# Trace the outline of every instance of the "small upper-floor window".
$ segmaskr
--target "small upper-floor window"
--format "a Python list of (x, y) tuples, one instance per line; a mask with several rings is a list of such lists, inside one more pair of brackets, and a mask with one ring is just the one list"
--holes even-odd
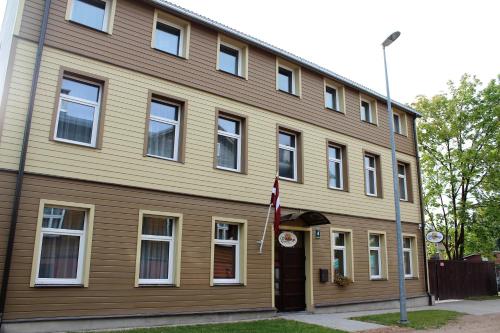
[(406, 116), (405, 113), (401, 112), (397, 112), (393, 110), (393, 129), (395, 133), (407, 136)]
[(100, 105), (103, 85), (96, 82), (92, 82), (68, 75), (64, 75), (62, 79), (54, 135), (54, 140), (94, 147), (96, 146), (96, 142), (100, 112)]
[(67, 19), (94, 29), (104, 31), (109, 31), (110, 14), (112, 10), (112, 6), (116, 0), (70, 0), (67, 15)]
[(377, 157), (373, 155), (365, 154), (364, 158), (365, 176), (365, 186), (366, 194), (372, 196), (377, 196), (377, 165), (376, 161)]
[(297, 65), (279, 58), (276, 58), (276, 89), (299, 97), (301, 96), (301, 68)]
[(148, 137), (147, 140), (147, 155), (172, 160), (178, 160), (179, 152), (180, 122), (181, 114), (182, 110), (181, 105), (168, 101), (153, 97), (150, 104), (149, 117)]
[(344, 189), (343, 182), (344, 182), (343, 178), (343, 157), (344, 159), (343, 152), (343, 148), (339, 146), (333, 145), (328, 145), (328, 171), (329, 187), (336, 189)]
[(292, 70), (287, 69), (283, 67), (279, 67), (278, 74), (278, 84), (279, 90), (294, 94), (294, 75)]
[(178, 56), (181, 56), (182, 42), (183, 42), (182, 33), (181, 27), (173, 26), (173, 24), (166, 24), (159, 21), (156, 23), (155, 40), (155, 48), (162, 51)]
[(218, 130), (217, 135), (217, 167), (223, 169), (234, 171), (240, 171), (241, 167), (241, 149), (242, 151), (241, 121), (223, 116), (219, 116), (217, 126)]
[(376, 125), (378, 124), (377, 115), (377, 104), (375, 100), (367, 98), (368, 97), (361, 97), (360, 102), (360, 116), (362, 121), (372, 124)]
[(293, 180), (297, 180), (297, 135), (288, 132), (279, 131), (279, 176), (286, 179)]
[(408, 195), (407, 176), (406, 165), (401, 163), (398, 163), (398, 172), (399, 190), (400, 200), (404, 201), (408, 201)]
[(402, 134), (401, 118), (399, 114), (395, 113), (393, 113), (393, 120), (394, 132), (400, 134)]
[(326, 85), (325, 92), (325, 107), (332, 110), (339, 111), (340, 111), (338, 93), (337, 89), (333, 87), (327, 86)]
[(240, 56), (241, 51), (237, 48), (232, 47), (226, 44), (221, 43), (219, 51), (219, 69), (225, 72), (235, 75), (240, 76), (241, 74), (241, 54)]

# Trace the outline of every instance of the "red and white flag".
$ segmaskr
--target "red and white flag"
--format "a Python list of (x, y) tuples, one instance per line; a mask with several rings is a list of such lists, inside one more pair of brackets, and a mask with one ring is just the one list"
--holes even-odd
[(279, 233), (281, 214), (280, 202), (279, 191), (279, 180), (276, 176), (272, 191), (271, 202), (271, 204), (274, 208), (274, 226), (275, 234), (278, 235)]

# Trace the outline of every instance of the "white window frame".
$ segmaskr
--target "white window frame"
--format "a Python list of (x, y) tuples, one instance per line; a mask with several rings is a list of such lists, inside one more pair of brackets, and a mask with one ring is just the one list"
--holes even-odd
[[(173, 157), (171, 158), (159, 155), (151, 154), (148, 151), (147, 156), (168, 160), (173, 161), (178, 161), (179, 141), (179, 134), (180, 118), (181, 120), (183, 110), (181, 104), (160, 99), (162, 97), (158, 98), (152, 97), (150, 104), (154, 101), (171, 105), (176, 106), (178, 111), (177, 113), (178, 119), (174, 120), (157, 116), (153, 116), (151, 113), (151, 105), (150, 106), (148, 124), (148, 147), (149, 145), (149, 135), (150, 125), (151, 121), (155, 121), (166, 124), (173, 125), (175, 129), (174, 140), (174, 150)], [(150, 150), (147, 146), (145, 150)]]
[[(399, 134), (403, 134), (403, 130), (402, 126), (401, 115), (395, 112), (393, 112), (393, 128), (395, 133)], [(399, 131), (396, 130), (396, 126), (395, 117), (397, 117), (397, 122), (399, 130)]]
[[(36, 285), (83, 285), (83, 274), (85, 262), (86, 244), (87, 240), (88, 216), (89, 212), (87, 210), (83, 210), (85, 212), (84, 223), (83, 230), (61, 229), (43, 227), (43, 221), (40, 227), (40, 239), (37, 251), (37, 259), (35, 281)], [(79, 246), (77, 271), (76, 279), (46, 278), (39, 278), (40, 263), (41, 259), (41, 254), (43, 246), (43, 240), (45, 235), (52, 235), (75, 236), (80, 237)], [(65, 209), (82, 210), (78, 207), (61, 207), (57, 205), (48, 204), (44, 204), (42, 210), (42, 222), (45, 215), (43, 212), (45, 208), (58, 208)], [(50, 216), (51, 220), (55, 215), (51, 214)]]
[(238, 73), (234, 74), (223, 70), (218, 65), (218, 70), (220, 70), (223, 72), (235, 75), (241, 77), (243, 77), (242, 72), (242, 53), (243, 55), (242, 49), (224, 41), (220, 40), (219, 45), (218, 55), (219, 59), (218, 60), (218, 64), (220, 64), (220, 58), (222, 51), (220, 50), (220, 46), (222, 45), (226, 47), (234, 50), (238, 52)]
[[(344, 275), (342, 276), (349, 277), (349, 275), (347, 267), (347, 245), (349, 234), (348, 232), (343, 231), (339, 231), (333, 230), (332, 233), (332, 258), (335, 258), (335, 251), (342, 251), (343, 263), (343, 269)], [(335, 244), (335, 234), (343, 234), (344, 236), (344, 244), (345, 245), (341, 246)], [(335, 274), (335, 268), (333, 260), (332, 261), (332, 274)]]
[[(174, 260), (176, 224), (176, 218), (172, 217), (163, 216), (159, 216), (144, 214), (141, 223), (141, 233), (139, 241), (142, 249), (142, 240), (150, 241), (169, 242), (169, 256), (168, 279), (150, 279), (138, 278), (138, 284), (141, 285), (156, 284), (154, 285), (163, 284), (173, 284), (174, 265)], [(144, 222), (144, 217), (152, 217), (167, 218), (172, 224), (172, 236), (149, 235), (143, 233), (142, 223)], [(140, 251), (138, 259), (140, 263), (142, 258), (142, 253)], [(140, 270), (140, 264), (139, 265)]]
[[(401, 190), (401, 188), (399, 188), (400, 197), (400, 201), (408, 201), (408, 193), (407, 174), (407, 169), (405, 164), (403, 163), (398, 163), (398, 180), (401, 179), (403, 179), (404, 185), (404, 198), (402, 198), (401, 193), (403, 193)], [(403, 175), (399, 173), (399, 166), (402, 166), (404, 171)], [(398, 188), (399, 186), (399, 181), (398, 183)]]
[[(154, 31), (153, 36), (154, 34), (154, 41), (153, 46), (156, 50), (172, 55), (186, 58), (184, 46), (185, 35), (186, 33), (185, 27), (167, 20), (158, 16), (155, 22)], [(179, 40), (178, 53), (176, 54), (171, 53), (161, 49), (157, 47), (157, 41), (156, 37), (157, 29), (157, 23), (160, 23), (174, 28), (179, 30), (180, 32)]]
[[(414, 239), (413, 237), (403, 236), (403, 253), (409, 253), (410, 263), (409, 261), (410, 267), (410, 274), (406, 274), (406, 269), (405, 272), (405, 278), (410, 278), (414, 277), (413, 257), (413, 249)], [(404, 245), (404, 239), (407, 238), (410, 240), (410, 247), (408, 248), (407, 249)], [(404, 268), (407, 266), (403, 265)], [(404, 260), (404, 256), (403, 254), (403, 258)]]
[[(53, 138), (56, 141), (64, 142), (79, 145), (91, 147), (96, 147), (96, 144), (100, 117), (103, 86), (101, 83), (84, 80), (80, 79), (69, 74), (63, 74), (62, 80), (67, 79), (78, 81), (78, 82), (90, 85), (98, 86), (99, 90), (98, 101), (96, 102), (72, 96), (63, 93), (59, 91), (59, 99), (57, 115), (55, 123), (54, 133)], [(57, 136), (60, 113), (63, 100), (69, 102), (89, 106), (94, 108), (94, 115), (93, 120), (91, 141), (89, 144), (83, 142), (61, 138)], [(64, 81), (61, 81), (61, 88)]]
[[(297, 153), (298, 137), (296, 134), (283, 130), (279, 130), (278, 135), (279, 150), (280, 149), (281, 149), (294, 152), (293, 153), (293, 161), (294, 171), (293, 178), (284, 177), (280, 175), (279, 178), (288, 180), (297, 181)], [(281, 133), (286, 134), (294, 137), (295, 147), (293, 147), (279, 143), (279, 134)], [(278, 159), (278, 164), (279, 164), (279, 160)], [(278, 166), (278, 171), (279, 169), (279, 165)], [(279, 156), (279, 151), (278, 154)]]
[[(364, 156), (365, 176), (365, 191), (368, 196), (374, 196), (374, 197), (378, 196), (377, 183), (377, 157), (373, 155), (369, 154), (365, 154)], [(373, 176), (374, 182), (374, 193), (370, 193), (369, 190), (370, 186), (369, 181), (370, 180), (369, 175), (370, 172), (373, 172), (374, 178)], [(374, 167), (370, 167), (368, 162), (367, 164), (367, 158), (373, 158), (374, 162)]]
[(235, 246), (235, 275), (234, 279), (218, 279), (213, 277), (214, 271), (212, 273), (213, 284), (238, 284), (241, 282), (240, 277), (240, 260), (241, 262), (240, 253), (240, 245), (242, 233), (240, 228), (242, 227), (241, 223), (233, 223), (222, 220), (215, 220), (215, 228), (217, 228), (217, 224), (229, 224), (237, 226), (237, 231), (238, 233), (237, 240), (223, 240), (217, 239), (218, 230), (214, 230), (213, 241), (213, 261), (212, 265), (215, 265), (215, 245), (226, 245)]
[(340, 109), (339, 93), (338, 89), (339, 89), (338, 87), (327, 84), (325, 86), (324, 98), (325, 96), (325, 108), (328, 108), (327, 104), (328, 100), (327, 95), (328, 94), (327, 91), (328, 88), (336, 90), (335, 91), (335, 101), (336, 103), (334, 111), (342, 112)]
[[(373, 120), (374, 117), (372, 107), (372, 103), (368, 100), (361, 98), (360, 103), (360, 110), (361, 120), (372, 124), (376, 123)], [(368, 109), (369, 119), (366, 119), (362, 104), (364, 102), (368, 104)]]
[(282, 68), (292, 73), (292, 78), (291, 76), (292, 82), (291, 81), (292, 91), (290, 92), (283, 90), (279, 88), (279, 82), (278, 85), (278, 90), (286, 93), (290, 93), (294, 95), (298, 95), (296, 93), (296, 81), (295, 77), (296, 75), (295, 70), (291, 68), (281, 64), (278, 64), (278, 72), (277, 70), (278, 78), (277, 78), (279, 81), (279, 69)]
[[(239, 172), (241, 171), (241, 145), (242, 121), (240, 120), (229, 117), (225, 117), (222, 115), (217, 116), (217, 123), (219, 120), (219, 118), (224, 118), (233, 121), (237, 122), (239, 127), (239, 134), (232, 133), (224, 131), (218, 129), (217, 136), (217, 149), (216, 151), (217, 155), (217, 159), (216, 163), (218, 169), (226, 170), (230, 171)], [(220, 144), (218, 140), (219, 135), (224, 136), (231, 138), (237, 139), (237, 165), (236, 169), (229, 168), (221, 166), (219, 166), (218, 162), (218, 158), (220, 154)]]
[[(104, 20), (102, 29), (96, 29), (104, 32), (108, 32), (110, 17), (110, 16), (112, 1), (117, 1), (115, 0), (98, 0), (105, 3), (104, 17), (103, 20)], [(75, 2), (79, 0), (70, 0), (71, 2), (69, 13), (68, 17), (70, 21), (80, 24), (81, 24), (87, 27), (94, 29), (94, 28), (87, 25), (85, 23), (79, 22), (73, 19), (73, 14)]]
[[(368, 238), (369, 246), (369, 269), (370, 279), (382, 279), (382, 244), (383, 238), (382, 240), (383, 235), (382, 234), (370, 233)], [(377, 251), (378, 253), (378, 262), (377, 262), (379, 270), (379, 274), (377, 275), (372, 275), (371, 268), (371, 263), (370, 258), (372, 250), (373, 251)], [(371, 246), (370, 243), (370, 237), (373, 236), (377, 236), (378, 238), (378, 246)]]
[[(330, 174), (328, 169), (328, 184), (329, 188), (335, 189), (342, 190), (344, 189), (343, 178), (343, 160), (344, 156), (343, 155), (343, 151), (342, 147), (333, 144), (329, 144), (327, 148), (335, 148), (339, 149), (340, 153), (340, 159), (338, 159), (331, 157), (328, 149), (328, 160), (329, 164), (334, 163), (339, 164), (340, 176), (339, 174), (340, 180), (340, 187), (334, 187), (330, 186)], [(329, 169), (330, 165), (328, 165)]]

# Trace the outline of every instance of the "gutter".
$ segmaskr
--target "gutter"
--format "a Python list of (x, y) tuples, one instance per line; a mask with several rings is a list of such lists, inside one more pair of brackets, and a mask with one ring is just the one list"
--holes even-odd
[(40, 34), (37, 48), (33, 73), (32, 82), (26, 119), (21, 152), (16, 183), (14, 201), (12, 206), (9, 233), (3, 273), (2, 282), (0, 293), (0, 332), (2, 324), (6, 302), (7, 291), (12, 261), (13, 250), (21, 196), (22, 189), (24, 178), (27, 152), (31, 127), (33, 111), (40, 70), (43, 48), (45, 40), (51, 0), (45, 0), (43, 15), (40, 28)]
[(421, 171), (420, 163), (418, 146), (417, 127), (416, 118), (414, 118), (413, 123), (414, 143), (416, 160), (419, 195), (420, 210), (421, 220), (422, 244), (422, 248), (424, 265), (424, 270), (425, 288), (428, 298), (428, 305), (432, 305), (432, 296), (429, 289), (428, 268), (427, 262), (426, 245), (425, 222), (423, 200), (423, 191)]

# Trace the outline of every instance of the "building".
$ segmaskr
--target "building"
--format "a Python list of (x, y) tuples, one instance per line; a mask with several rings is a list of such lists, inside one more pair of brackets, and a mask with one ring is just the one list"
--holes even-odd
[[(25, 332), (133, 326), (220, 319), (222, 313), (234, 318), (270, 317), (278, 310), (339, 311), (347, 306), (361, 308), (367, 303), (393, 304), (398, 296), (396, 247), (388, 121), (384, 97), (356, 83), (270, 45), (164, 1), (102, 0), (30, 0), (9, 2), (12, 35), (2, 43), (2, 52), (10, 51), (0, 114), (0, 190), (3, 197), (0, 208), (0, 261), (3, 277), (4, 302), (2, 329), (7, 332)], [(426, 302), (426, 279), (415, 128), (416, 111), (395, 102), (395, 125), (403, 228), (407, 295), (413, 303)], [(281, 242), (268, 230), (261, 255), (257, 241), (262, 237), (275, 172), (279, 171), (283, 221)], [(336, 285), (334, 278), (343, 275), (353, 282), (346, 286)], [(17, 199), (16, 184), (23, 184)], [(32, 128), (25, 132), (26, 118)]]

